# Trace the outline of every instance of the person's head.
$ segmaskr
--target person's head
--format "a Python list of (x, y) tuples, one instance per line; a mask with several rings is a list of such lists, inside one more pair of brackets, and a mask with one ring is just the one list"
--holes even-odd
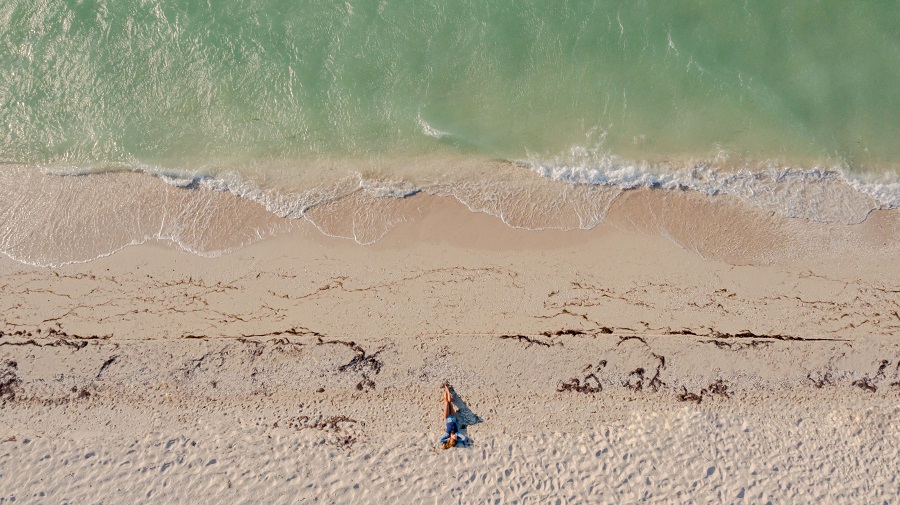
[(446, 442), (442, 445), (442, 449), (446, 450), (446, 449), (454, 447), (457, 445), (457, 435), (456, 433), (452, 433)]

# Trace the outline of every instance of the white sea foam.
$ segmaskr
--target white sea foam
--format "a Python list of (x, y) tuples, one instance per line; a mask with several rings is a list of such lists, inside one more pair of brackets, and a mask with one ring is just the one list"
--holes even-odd
[[(784, 216), (822, 222), (860, 223), (872, 210), (900, 208), (900, 174), (873, 176), (854, 174), (841, 167), (823, 167), (801, 168), (771, 164), (754, 167), (721, 169), (722, 155), (710, 160), (686, 161), (682, 167), (624, 160), (604, 153), (600, 149), (575, 146), (565, 156), (543, 159), (533, 155), (517, 163), (547, 179), (575, 185), (610, 186), (621, 189), (650, 188), (665, 190), (691, 190), (710, 195), (730, 195)], [(142, 172), (156, 177), (173, 186), (189, 189), (203, 188), (231, 193), (258, 203), (274, 214), (288, 218), (303, 218), (308, 210), (340, 199), (361, 190), (376, 198), (404, 198), (422, 191), (456, 197), (468, 205), (479, 191), (485, 193), (475, 199), (488, 201), (497, 200), (489, 194), (498, 194), (498, 185), (487, 174), (480, 190), (478, 181), (443, 182), (438, 188), (417, 184), (409, 180), (388, 180), (366, 177), (359, 173), (351, 174), (331, 185), (290, 192), (262, 187), (239, 173), (227, 172), (213, 175), (207, 170), (183, 171), (143, 164), (107, 164), (87, 167), (46, 167), (42, 172), (53, 175), (77, 176), (119, 172)], [(480, 211), (502, 217), (503, 209), (477, 204)], [(582, 222), (596, 224), (600, 220), (595, 216)], [(420, 118), (423, 129), (432, 128)], [(516, 188), (510, 187), (503, 193), (515, 192)], [(446, 132), (434, 131), (438, 138)], [(530, 188), (531, 197), (537, 193)], [(521, 195), (516, 197), (521, 206)]]
[(574, 148), (569, 157), (544, 160), (533, 156), (521, 163), (545, 178), (574, 184), (618, 186), (623, 189), (652, 188), (667, 190), (692, 190), (711, 195), (728, 195), (740, 198), (752, 204), (785, 216), (823, 222), (860, 223), (872, 210), (900, 208), (900, 175), (884, 176), (878, 180), (866, 180), (864, 176), (848, 175), (847, 171), (839, 167), (826, 167), (800, 168), (770, 164), (760, 167), (737, 169), (719, 167), (718, 160), (694, 162), (682, 167), (652, 165), (646, 162), (631, 162)]
[(881, 204), (882, 208), (891, 209), (900, 208), (900, 178), (897, 174), (891, 175), (886, 174), (878, 177), (846, 177), (848, 183), (857, 190), (870, 196)]
[(443, 131), (435, 128), (428, 123), (421, 115), (421, 112), (417, 116), (417, 123), (422, 133), (426, 135), (438, 139), (446, 138), (449, 134), (449, 132)]
[(409, 181), (386, 181), (367, 179), (360, 177), (360, 187), (372, 196), (379, 198), (404, 198), (415, 194), (421, 190), (413, 183)]

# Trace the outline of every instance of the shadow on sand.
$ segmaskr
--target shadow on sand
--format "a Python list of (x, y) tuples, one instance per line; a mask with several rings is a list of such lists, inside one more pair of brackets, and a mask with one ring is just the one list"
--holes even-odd
[(484, 419), (472, 411), (468, 405), (452, 386), (450, 389), (452, 395), (454, 410), (455, 408), (455, 416), (457, 420), (459, 432), (468, 438), (470, 437), (467, 431), (468, 426), (484, 422)]

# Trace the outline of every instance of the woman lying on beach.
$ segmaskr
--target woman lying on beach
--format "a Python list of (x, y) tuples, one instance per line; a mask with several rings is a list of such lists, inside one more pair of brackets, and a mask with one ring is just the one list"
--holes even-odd
[(449, 384), (445, 383), (443, 386), (443, 418), (445, 422), (446, 431), (440, 440), (442, 449), (446, 449), (457, 446), (457, 444), (465, 445), (469, 442), (466, 437), (458, 432), (458, 426), (456, 417), (454, 415), (454, 410), (452, 402), (452, 395)]

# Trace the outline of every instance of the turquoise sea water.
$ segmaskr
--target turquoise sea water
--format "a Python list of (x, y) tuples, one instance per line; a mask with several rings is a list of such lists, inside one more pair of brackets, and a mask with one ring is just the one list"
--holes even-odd
[[(706, 1), (392, 0), (350, 1), (240, 0), (196, 1), (8, 0), (0, 3), (0, 160), (5, 166), (28, 167), (54, 174), (132, 170), (164, 175), (179, 184), (216, 180), (218, 189), (242, 187), (242, 195), (292, 194), (335, 183), (354, 174), (376, 181), (402, 181), (407, 192), (464, 179), (470, 188), (488, 169), (480, 160), (513, 160), (525, 176), (539, 175), (576, 184), (688, 188), (755, 199), (802, 217), (832, 219), (817, 208), (870, 198), (870, 209), (900, 206), (900, 127), (900, 1)], [(796, 212), (811, 185), (820, 185), (812, 210)], [(837, 220), (859, 221), (859, 213)]]

